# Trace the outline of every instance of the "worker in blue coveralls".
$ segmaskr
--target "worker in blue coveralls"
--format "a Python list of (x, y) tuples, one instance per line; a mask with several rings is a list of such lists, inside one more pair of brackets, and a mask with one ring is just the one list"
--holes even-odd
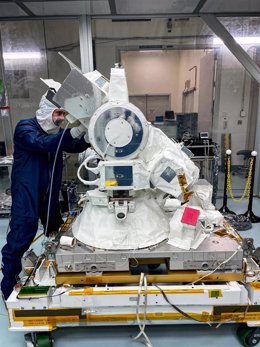
[(10, 230), (7, 236), (7, 242), (2, 251), (2, 265), (3, 279), (1, 283), (1, 290), (5, 301), (12, 292), (22, 268), (21, 263), (22, 256), (29, 248), (37, 232), (39, 217), (44, 227), (45, 235), (58, 231), (62, 220), (59, 207), (59, 192), (62, 178), (63, 158), (62, 152), (78, 153), (84, 151), (90, 146), (87, 139), (86, 130), (83, 125), (66, 130), (59, 128), (65, 117), (65, 113), (64, 109), (59, 108), (43, 96), (40, 102), (39, 108), (36, 113), (36, 117), (19, 121), (14, 132), (14, 157), (11, 180), (12, 207), (11, 212)]

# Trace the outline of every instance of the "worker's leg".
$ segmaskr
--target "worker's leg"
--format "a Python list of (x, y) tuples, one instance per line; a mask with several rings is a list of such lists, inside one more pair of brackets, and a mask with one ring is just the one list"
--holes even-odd
[(1, 284), (1, 290), (6, 300), (11, 293), (15, 284), (16, 284), (18, 275), (20, 274), (22, 268), (21, 261), (23, 254), (29, 249), (30, 245), (34, 238), (36, 234), (38, 227), (38, 220), (34, 219), (28, 219), (17, 217), (11, 219), (10, 226), (10, 230), (7, 236), (7, 241), (6, 245), (2, 248), (2, 266), (3, 278)]

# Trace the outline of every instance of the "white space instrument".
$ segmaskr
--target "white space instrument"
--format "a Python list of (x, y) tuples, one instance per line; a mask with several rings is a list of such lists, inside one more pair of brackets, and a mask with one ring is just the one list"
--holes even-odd
[[(162, 195), (170, 196), (182, 202), (188, 201), (192, 193), (190, 189), (199, 178), (199, 168), (191, 161), (188, 150), (180, 144), (172, 141), (161, 131), (150, 124), (140, 110), (129, 102), (125, 70), (121, 68), (112, 68), (110, 83), (97, 71), (83, 75), (78, 69), (73, 69), (61, 86), (53, 99), (65, 108), (70, 114), (70, 121), (78, 120), (88, 128), (89, 140), (96, 153), (83, 161), (78, 170), (78, 178), (86, 185), (96, 186), (96, 189), (87, 191), (82, 211), (73, 224), (73, 234), (80, 241), (92, 247), (106, 249), (138, 249), (155, 245), (169, 238), (170, 228), (169, 218), (166, 214), (163, 206), (166, 201), (161, 199)], [(96, 179), (91, 181), (85, 180), (82, 176), (83, 167), (96, 175)], [(99, 159), (98, 164), (93, 168), (93, 160)]]

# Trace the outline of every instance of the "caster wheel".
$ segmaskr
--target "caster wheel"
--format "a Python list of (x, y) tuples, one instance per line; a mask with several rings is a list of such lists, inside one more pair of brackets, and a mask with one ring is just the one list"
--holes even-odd
[(30, 333), (26, 333), (24, 337), (25, 337), (25, 341), (26, 347), (35, 347), (35, 342), (34, 344), (32, 336)]
[(238, 327), (237, 331), (237, 335), (239, 339), (243, 346), (248, 347), (256, 346), (259, 342), (259, 338), (256, 338), (254, 334), (257, 328), (251, 327), (247, 327), (246, 325), (242, 325)]
[(50, 334), (48, 333), (37, 333), (36, 340), (36, 346), (39, 347), (53, 347), (53, 341)]

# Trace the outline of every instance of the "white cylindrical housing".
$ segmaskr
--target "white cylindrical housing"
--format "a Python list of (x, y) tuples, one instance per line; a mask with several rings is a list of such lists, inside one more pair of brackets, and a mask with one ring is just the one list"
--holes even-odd
[(61, 236), (60, 241), (60, 245), (64, 246), (73, 247), (75, 246), (76, 240), (74, 237), (66, 236)]

